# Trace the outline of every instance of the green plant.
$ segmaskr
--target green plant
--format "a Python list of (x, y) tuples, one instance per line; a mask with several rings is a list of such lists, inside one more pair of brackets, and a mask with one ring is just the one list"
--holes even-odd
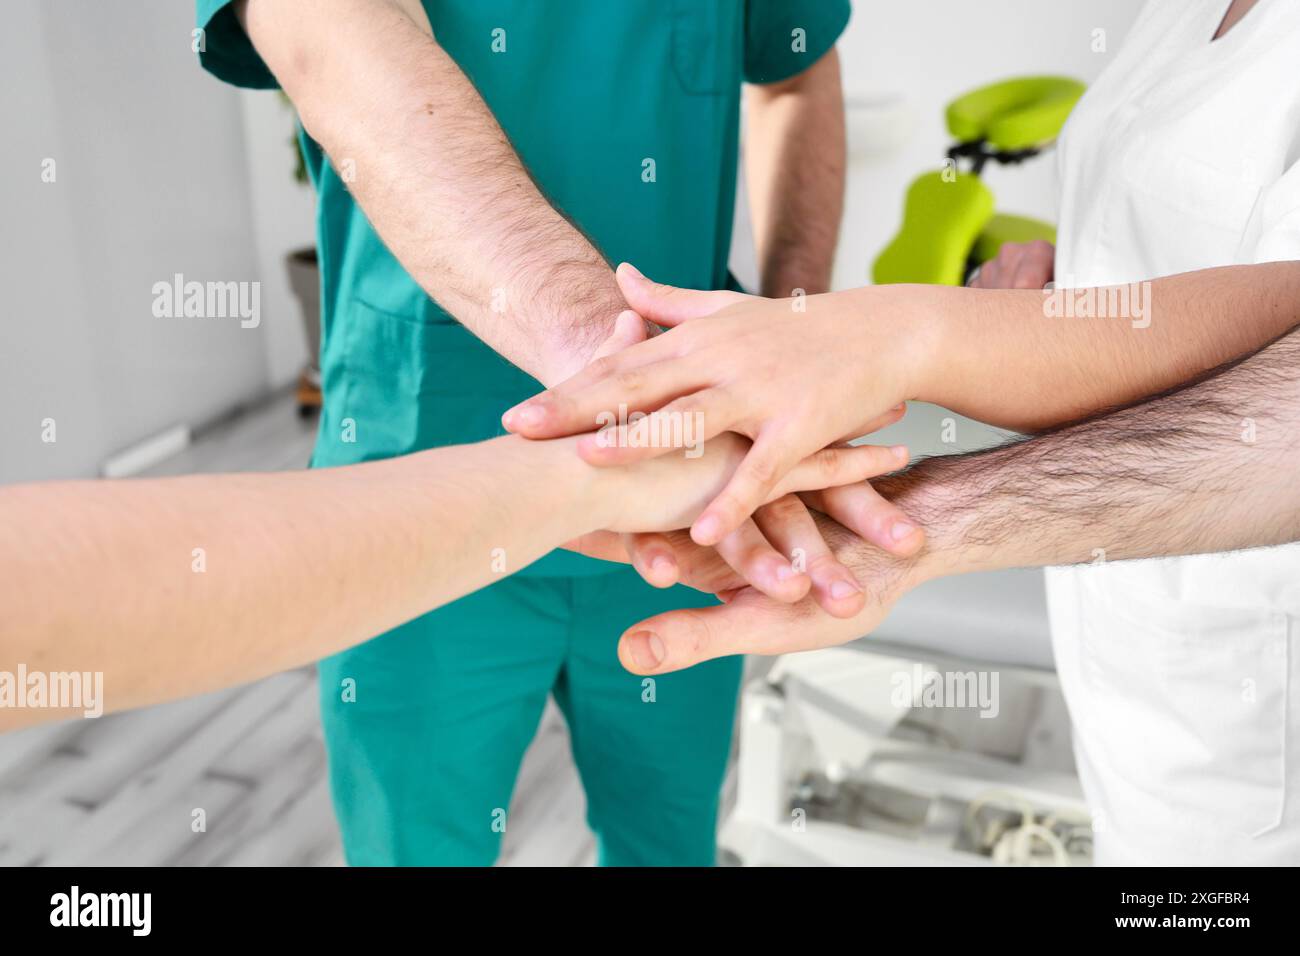
[(301, 184), (306, 184), (309, 179), (304, 155), (302, 149), (298, 131), (299, 121), (293, 104), (283, 90), (278, 90), (278, 95), (283, 103), (294, 115), (294, 121), (295, 129), (289, 141), (294, 153), (295, 159), (294, 180)]

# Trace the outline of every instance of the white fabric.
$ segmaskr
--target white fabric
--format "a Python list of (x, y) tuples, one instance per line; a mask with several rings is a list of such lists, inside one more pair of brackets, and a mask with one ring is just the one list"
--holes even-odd
[[(1300, 864), (1300, 545), (1231, 554), (1119, 563), (1047, 571), (1055, 657), (1074, 722), (1076, 756), (1086, 795), (1097, 816), (1098, 864)], [(1078, 104), (1059, 142), (1062, 200), (1056, 262), (1058, 286), (1118, 285), (1223, 264), (1300, 259), (1300, 1), (1262, 0), (1221, 39), (1210, 42), (1229, 5), (1228, 0), (1150, 0), (1107, 69)]]

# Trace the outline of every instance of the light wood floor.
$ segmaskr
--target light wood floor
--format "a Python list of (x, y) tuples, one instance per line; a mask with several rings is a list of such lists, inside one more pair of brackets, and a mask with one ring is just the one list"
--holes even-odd
[[(0, 865), (341, 865), (342, 853), (328, 793), (314, 669), (302, 669), (233, 690), (133, 712), (30, 729), (0, 737)], [(589, 865), (595, 862), (594, 840), (584, 824), (585, 801), (569, 752), (565, 723), (552, 704), (521, 767), (501, 859), (502, 865)], [(157, 474), (280, 470), (305, 466), (314, 440), (314, 423), (301, 422), (287, 396), (208, 430), (190, 449), (150, 472)], [(206, 832), (192, 832), (196, 809), (206, 816)]]

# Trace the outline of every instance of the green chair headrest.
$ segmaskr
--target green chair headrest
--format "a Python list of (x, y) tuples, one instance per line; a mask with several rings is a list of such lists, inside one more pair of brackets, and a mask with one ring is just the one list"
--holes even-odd
[(910, 186), (905, 199), (903, 223), (895, 237), (875, 260), (872, 277), (875, 284), (912, 283), (960, 285), (964, 282), (967, 258), (977, 237), (994, 214), (994, 201), (991, 191), (972, 174), (941, 170), (921, 175)]
[(985, 140), (996, 149), (1012, 151), (1043, 145), (1055, 139), (1073, 107), (1086, 88), (1084, 84), (1068, 77), (1039, 76), (1010, 79), (975, 89), (950, 103), (946, 112), (947, 127), (958, 142)]

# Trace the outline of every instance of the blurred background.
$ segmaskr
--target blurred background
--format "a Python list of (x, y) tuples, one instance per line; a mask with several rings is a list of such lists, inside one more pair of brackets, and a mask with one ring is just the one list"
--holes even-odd
[[(0, 481), (302, 467), (310, 455), (315, 423), (299, 413), (310, 342), (288, 261), (313, 244), (313, 194), (296, 179), (292, 109), (275, 93), (234, 91), (201, 72), (191, 50), (192, 4), (166, 0), (9, 0), (0, 46), (8, 80), (0, 89), (4, 318), (0, 350)], [(981, 832), (1003, 829), (1025, 803), (1059, 805), (1062, 819), (1081, 814), (1064, 713), (1053, 678), (1039, 571), (942, 581), (911, 594), (868, 646), (756, 665), (745, 698), (723, 842), (731, 862), (986, 862)], [(325, 783), (312, 671), (306, 669), (237, 690), (164, 707), (0, 736), (0, 863), (189, 863), (328, 864), (342, 862)], [(837, 288), (866, 284), (872, 261), (898, 227), (906, 187), (919, 173), (939, 166), (950, 143), (943, 119), (946, 103), (969, 88), (1010, 76), (1050, 72), (1091, 82), (1119, 46), (1140, 5), (1130, 1), (859, 0), (840, 49), (847, 98), (850, 159), (846, 214), (834, 278)], [(502, 863), (583, 864), (594, 858), (562, 721), (552, 709), (521, 772)], [(153, 284), (173, 274), (261, 283), (261, 325), (150, 322)], [(1000, 675), (1000, 716), (890, 705), (890, 688), (917, 663), (940, 674)], [(1000, 210), (1053, 220), (1056, 164), (1051, 152), (1026, 164), (985, 170)], [(890, 434), (920, 454), (967, 450), (1001, 439), (992, 429), (919, 406)], [(733, 271), (752, 286), (756, 271), (741, 191)], [(781, 841), (793, 806), (806, 812), (808, 837), (794, 850)], [(194, 807), (207, 809), (208, 833), (190, 831)], [(44, 419), (58, 421), (58, 441), (42, 441)], [(1086, 862), (1086, 846), (1068, 845), (1073, 862)]]

